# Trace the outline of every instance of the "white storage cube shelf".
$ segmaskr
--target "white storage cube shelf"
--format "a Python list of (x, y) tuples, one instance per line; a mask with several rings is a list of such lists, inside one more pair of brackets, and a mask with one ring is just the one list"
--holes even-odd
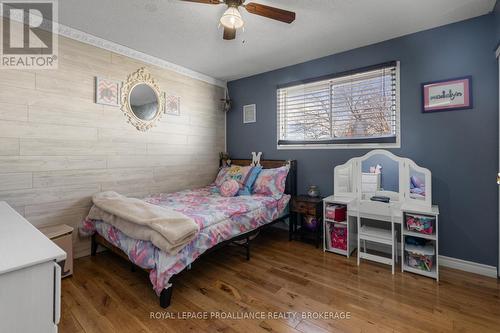
[[(349, 257), (356, 248), (356, 240), (355, 223), (349, 215), (350, 214), (346, 213), (346, 219), (342, 221), (338, 221), (331, 219), (327, 218), (327, 208), (333, 206), (343, 206), (347, 208), (346, 203), (338, 202), (324, 201), (323, 224), (324, 237), (323, 246), (323, 250), (326, 252), (330, 252), (342, 255)], [(332, 227), (345, 228), (347, 243), (346, 249), (332, 247), (331, 230)]]
[[(439, 227), (438, 223), (439, 212), (437, 206), (433, 206), (431, 211), (427, 214), (423, 214), (415, 211), (403, 212), (403, 219), (401, 239), (401, 248), (402, 266), (400, 270), (422, 275), (439, 280), (439, 266), (438, 248), (439, 250), (438, 241), (438, 231)], [(407, 254), (406, 237), (409, 236), (425, 240), (429, 246), (433, 248), (433, 255), (425, 247), (420, 249), (421, 253), (424, 254), (433, 256), (433, 263), (430, 271), (410, 266), (407, 260)], [(408, 216), (433, 219), (433, 232), (429, 234), (416, 231), (410, 231), (407, 227), (406, 220)], [(415, 252), (415, 247), (410, 247), (411, 252)]]

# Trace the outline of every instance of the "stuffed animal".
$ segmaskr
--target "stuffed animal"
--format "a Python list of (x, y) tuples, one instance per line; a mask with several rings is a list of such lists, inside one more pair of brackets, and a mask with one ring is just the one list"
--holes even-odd
[(369, 173), (379, 174), (381, 173), (382, 167), (380, 164), (375, 165), (377, 166), (371, 166), (369, 171), (371, 172)]

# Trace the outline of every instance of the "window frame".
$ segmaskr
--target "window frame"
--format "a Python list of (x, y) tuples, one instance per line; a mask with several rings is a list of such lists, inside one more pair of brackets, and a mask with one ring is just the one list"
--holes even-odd
[[(357, 69), (317, 78), (294, 82), (282, 85), (278, 85), (276, 89), (276, 118), (277, 122), (276, 133), (276, 145), (278, 150), (326, 149), (388, 149), (401, 147), (401, 132), (400, 109), (400, 61), (389, 62)], [(327, 143), (321, 143), (317, 142), (311, 143), (303, 142), (280, 144), (280, 129), (280, 116), (278, 100), (278, 90), (281, 89), (335, 78), (360, 73), (389, 65), (396, 66), (396, 88), (395, 86), (396, 102), (395, 114), (396, 120), (396, 131), (395, 142), (383, 142), (385, 138), (343, 138), (336, 140), (331, 140)], [(337, 141), (340, 143), (333, 143), (330, 141)]]

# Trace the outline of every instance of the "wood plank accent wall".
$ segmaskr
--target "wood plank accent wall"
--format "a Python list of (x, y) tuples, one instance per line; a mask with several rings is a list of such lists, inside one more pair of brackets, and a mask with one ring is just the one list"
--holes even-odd
[[(100, 191), (113, 190), (126, 195), (139, 197), (158, 192), (168, 192), (205, 185), (214, 179), (218, 166), (218, 153), (225, 149), (225, 119), (219, 101), (224, 95), (223, 88), (190, 78), (174, 72), (148, 65), (120, 55), (66, 38), (59, 37), (59, 69), (35, 71), (0, 70), (0, 201), (6, 201), (36, 226), (64, 223), (75, 227), (88, 211), (92, 194)], [(94, 104), (94, 76), (124, 81), (127, 75), (145, 65), (158, 82), (162, 90), (181, 96), (181, 116), (164, 116), (158, 126), (145, 133), (138, 131), (127, 122), (119, 107)], [(89, 241), (74, 233), (75, 256), (83, 256), (89, 254)]]

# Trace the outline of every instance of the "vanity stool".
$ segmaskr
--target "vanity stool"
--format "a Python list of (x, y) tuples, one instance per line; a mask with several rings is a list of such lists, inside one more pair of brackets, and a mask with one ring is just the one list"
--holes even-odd
[[(357, 218), (358, 234), (358, 245), (357, 265), (360, 266), (360, 260), (364, 259), (390, 265), (392, 270), (393, 275), (395, 271), (395, 266), (398, 262), (397, 240), (396, 229), (396, 224), (401, 225), (402, 220), (402, 216), (399, 204), (387, 203), (372, 201), (361, 200), (359, 203), (359, 209)], [(389, 258), (375, 254), (367, 253), (366, 248), (366, 241), (381, 245), (391, 246), (391, 257)], [(371, 219), (373, 226), (363, 225), (362, 218)], [(390, 229), (382, 227), (387, 224), (390, 224)]]

